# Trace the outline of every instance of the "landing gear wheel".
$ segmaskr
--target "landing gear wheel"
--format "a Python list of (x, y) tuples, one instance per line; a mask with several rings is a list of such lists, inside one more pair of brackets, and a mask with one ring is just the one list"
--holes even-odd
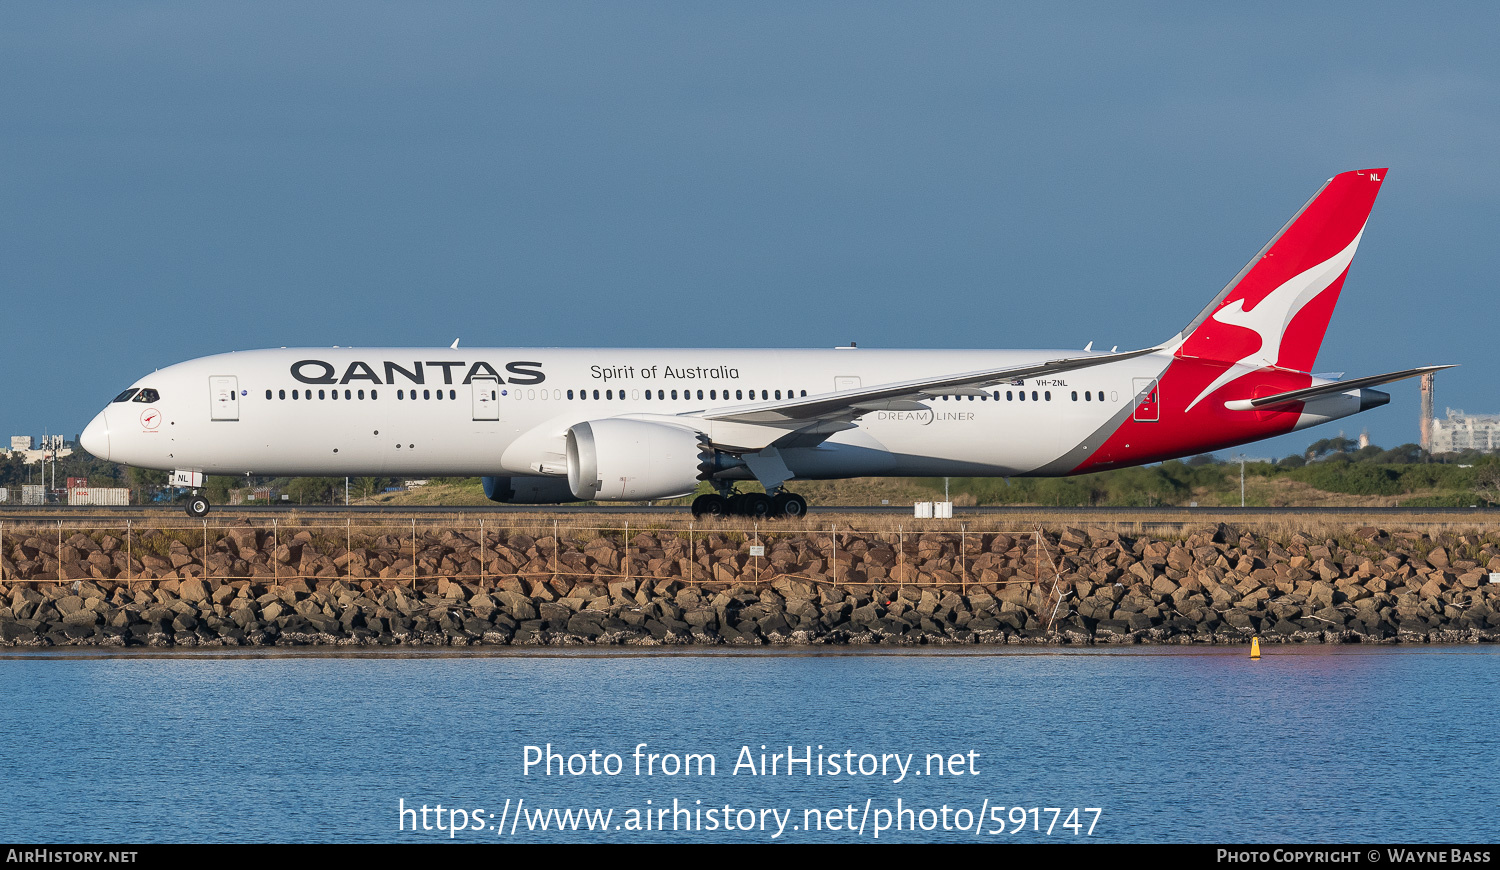
[(807, 508), (806, 500), (801, 496), (794, 493), (780, 492), (772, 500), (771, 517), (800, 518), (806, 515)]
[(209, 512), (210, 508), (210, 502), (204, 497), (200, 495), (194, 495), (189, 498), (186, 504), (185, 508), (188, 515), (197, 518), (205, 517)]
[(739, 516), (744, 515), (744, 501), (745, 495), (741, 493), (734, 493), (726, 498), (727, 503), (728, 515)]
[(772, 498), (764, 493), (747, 493), (740, 496), (739, 513), (750, 518), (762, 519), (771, 516), (772, 510)]
[(695, 499), (691, 507), (692, 514), (696, 518), (707, 516), (713, 518), (721, 518), (729, 514), (729, 503), (725, 498), (717, 494), (705, 494)]

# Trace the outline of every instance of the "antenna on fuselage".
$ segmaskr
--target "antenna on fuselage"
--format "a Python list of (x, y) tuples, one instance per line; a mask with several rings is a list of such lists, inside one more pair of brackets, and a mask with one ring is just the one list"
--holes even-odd
[(459, 343), (460, 339), (456, 338), (454, 342), (450, 345), (450, 349), (456, 349), (459, 347)]

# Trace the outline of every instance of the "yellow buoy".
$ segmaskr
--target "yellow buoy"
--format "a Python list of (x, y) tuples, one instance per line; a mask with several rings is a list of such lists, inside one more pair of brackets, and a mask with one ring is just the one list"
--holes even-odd
[(1252, 659), (1256, 659), (1260, 658), (1260, 649), (1258, 639), (1258, 637), (1252, 637), (1251, 652), (1250, 656)]

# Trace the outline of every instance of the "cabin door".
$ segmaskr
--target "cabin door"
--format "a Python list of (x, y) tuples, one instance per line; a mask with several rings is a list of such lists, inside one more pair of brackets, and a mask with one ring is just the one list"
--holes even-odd
[(211, 421), (239, 421), (239, 395), (236, 376), (210, 376), (211, 406)]
[(477, 421), (496, 421), (500, 420), (499, 407), (499, 380), (493, 377), (485, 376), (476, 376), (471, 380), (472, 400), (472, 420)]
[(1144, 422), (1155, 422), (1160, 420), (1160, 401), (1158, 380), (1154, 378), (1134, 378), (1135, 400), (1134, 420)]

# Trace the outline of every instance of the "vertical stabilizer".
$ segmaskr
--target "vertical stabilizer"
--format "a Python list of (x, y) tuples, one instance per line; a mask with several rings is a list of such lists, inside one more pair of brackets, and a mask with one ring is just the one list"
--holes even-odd
[[(1175, 355), (1184, 358), (1200, 358), (1255, 367), (1275, 367), (1303, 372), (1311, 370), (1386, 170), (1382, 168), (1344, 172), (1329, 180), (1176, 339)], [(1236, 376), (1233, 364), (1222, 375), (1224, 382)], [(1200, 397), (1222, 385), (1218, 380), (1206, 387)]]

